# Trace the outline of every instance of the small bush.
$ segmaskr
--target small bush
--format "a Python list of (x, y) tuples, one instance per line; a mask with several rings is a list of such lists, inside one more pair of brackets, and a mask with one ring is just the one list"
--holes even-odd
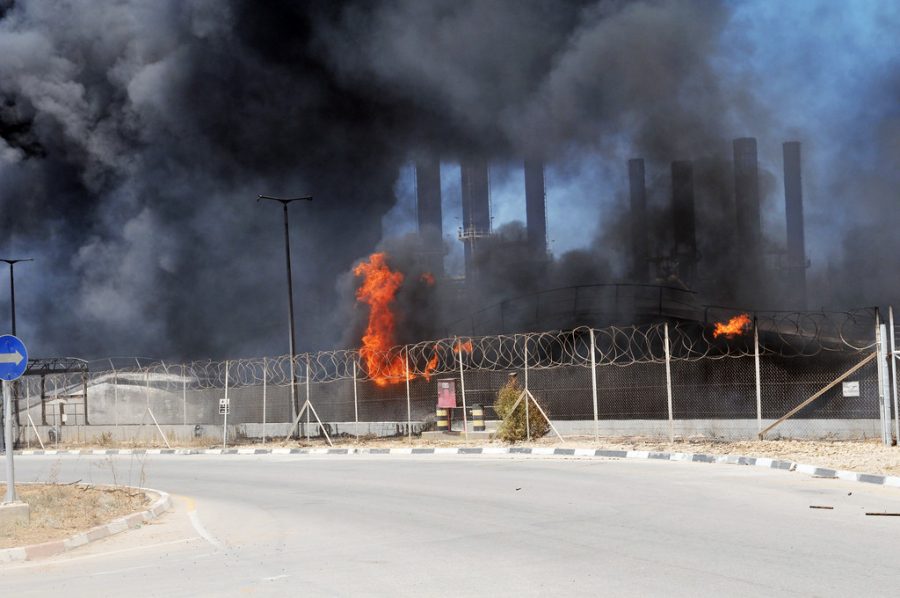
[[(513, 413), (510, 413), (514, 404), (518, 399), (522, 391), (515, 376), (511, 376), (506, 386), (500, 390), (494, 408), (498, 416), (503, 420), (497, 430), (497, 437), (504, 441), (513, 442), (524, 440), (527, 438), (525, 399), (520, 402)], [(549, 432), (549, 425), (537, 408), (532, 403), (529, 407), (530, 432), (532, 438), (540, 438)]]

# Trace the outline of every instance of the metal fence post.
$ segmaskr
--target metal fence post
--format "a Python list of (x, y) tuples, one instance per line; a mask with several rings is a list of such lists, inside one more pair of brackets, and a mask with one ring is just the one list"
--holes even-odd
[(309, 406), (310, 396), (310, 387), (309, 364), (310, 356), (307, 352), (306, 356), (305, 373), (306, 382), (305, 386), (306, 402), (307, 409), (306, 410), (306, 416), (305, 435), (308, 443), (310, 440), (309, 432), (310, 420), (310, 410)]
[[(30, 399), (31, 393), (26, 382), (25, 394), (26, 410), (26, 415), (30, 422), (31, 421), (30, 406)], [(29, 431), (27, 425), (23, 425), (23, 430), (19, 433), (21, 434), (20, 439), (23, 435), (26, 439), (27, 447), (30, 449), (30, 438), (28, 435)]]
[(530, 427), (530, 422), (529, 399), (528, 393), (530, 392), (529, 385), (529, 375), (528, 366), (529, 362), (528, 355), (528, 336), (525, 334), (524, 345), (524, 369), (525, 389), (526, 393), (524, 397), (526, 421), (526, 437), (529, 442), (531, 440)]
[(757, 318), (755, 316), (753, 321), (754, 339), (754, 353), (755, 375), (755, 382), (756, 404), (758, 428), (758, 435), (762, 430), (762, 417), (761, 394), (761, 374), (759, 349), (758, 326)]
[(886, 446), (890, 446), (891, 442), (891, 434), (890, 399), (888, 375), (888, 370), (886, 361), (887, 353), (887, 333), (885, 324), (879, 324), (876, 330), (876, 341), (878, 389), (879, 410), (881, 415), (882, 433), (882, 438), (883, 442)]
[(665, 354), (666, 376), (667, 401), (669, 428), (669, 438), (670, 442), (674, 442), (674, 426), (673, 409), (672, 392), (671, 369), (671, 361), (668, 323), (664, 322), (664, 346)]
[(113, 372), (113, 378), (114, 400), (114, 427), (118, 427), (118, 389), (117, 372), (114, 367)]
[(455, 345), (457, 349), (459, 361), (460, 381), (463, 408), (464, 432), (465, 440), (468, 441), (467, 410), (463, 361), (463, 353), (462, 344), (457, 337)]
[(358, 406), (357, 374), (357, 364), (354, 357), (353, 366), (353, 385), (354, 407), (355, 430), (357, 443), (359, 440), (359, 429)]
[(45, 374), (41, 374), (40, 379), (40, 390), (41, 410), (41, 414), (42, 426), (47, 426), (48, 425), (46, 417), (46, 378)]
[(228, 394), (229, 386), (229, 361), (225, 360), (225, 404), (223, 426), (223, 448), (227, 448), (227, 424), (228, 414), (230, 410), (230, 406)]
[(407, 413), (407, 420), (408, 440), (411, 444), (411, 407), (410, 384), (409, 355), (409, 347), (408, 344), (405, 348), (405, 366)]
[(895, 337), (895, 333), (893, 311), (893, 307), (889, 305), (889, 336), (890, 344), (889, 348), (890, 352), (890, 371), (892, 391), (893, 405), (895, 418), (894, 441), (900, 445), (900, 405), (898, 405), (898, 384), (896, 368), (896, 363), (900, 356), (897, 352)]
[(186, 366), (184, 363), (182, 366), (183, 390), (182, 388), (183, 400), (183, 425), (186, 426), (187, 424), (186, 394), (187, 384)]
[(590, 330), (591, 356), (592, 392), (593, 404), (594, 426), (594, 435), (595, 443), (599, 443), (599, 432), (598, 409), (598, 395), (596, 369), (595, 342), (595, 335), (592, 327)]
[[(296, 426), (296, 421), (297, 419), (299, 406), (297, 398), (295, 364), (294, 362), (295, 356), (292, 350), (289, 361), (290, 361), (289, 369), (290, 371), (290, 393), (291, 415), (291, 420)], [(290, 434), (293, 435), (295, 428), (292, 427)]]
[(83, 393), (83, 422), (85, 426), (89, 425), (88, 412), (88, 383), (87, 372), (83, 371), (81, 374), (82, 387)]
[(262, 441), (264, 445), (266, 442), (266, 425), (267, 415), (266, 411), (267, 407), (267, 359), (263, 358), (263, 397), (262, 436)]

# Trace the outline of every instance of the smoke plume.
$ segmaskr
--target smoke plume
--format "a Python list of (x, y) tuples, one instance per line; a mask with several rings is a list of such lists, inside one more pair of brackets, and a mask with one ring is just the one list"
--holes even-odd
[[(421, 154), (453, 162), (473, 155), (499, 162), (538, 157), (576, 190), (585, 157), (614, 171), (635, 155), (648, 159), (648, 172), (663, 172), (674, 159), (696, 160), (699, 246), (708, 262), (706, 287), (729, 286), (728, 251), (731, 198), (728, 154), (731, 136), (753, 135), (772, 143), (814, 132), (784, 120), (769, 100), (784, 88), (759, 96), (768, 85), (765, 69), (738, 68), (756, 47), (740, 8), (718, 2), (501, 0), (403, 0), (326, 2), (181, 0), (97, 2), (81, 0), (55, 3), (0, 0), (0, 249), (11, 257), (36, 258), (16, 268), (19, 331), (35, 355), (209, 357), (288, 352), (281, 206), (254, 202), (258, 193), (284, 196), (312, 194), (315, 200), (290, 206), (299, 349), (311, 350), (356, 342), (348, 332), (347, 313), (354, 319), (352, 265), (379, 247), (394, 247), (398, 265), (415, 261), (414, 241), (382, 238), (382, 219), (393, 208), (400, 169)], [(884, 273), (900, 266), (896, 203), (898, 143), (896, 59), (872, 67), (895, 77), (872, 76), (861, 93), (872, 110), (861, 127), (832, 133), (860, 151), (857, 163), (836, 147), (824, 152), (813, 137), (805, 159), (808, 204), (808, 228), (821, 227), (810, 244), (816, 276), (850, 282), (877, 247)], [(528, 292), (549, 281), (559, 285), (620, 277), (628, 227), (620, 225), (622, 180), (573, 198), (577, 214), (555, 214), (550, 190), (550, 223), (575, 218), (592, 231), (584, 248), (530, 271), (516, 268), (517, 225), (507, 225), (483, 257), (489, 276), (483, 300)], [(867, 275), (867, 281), (828, 295), (836, 304), (885, 303), (898, 296), (896, 277)], [(410, 289), (407, 335), (436, 334), (433, 315), (442, 313), (440, 283), (431, 291)], [(666, 244), (666, 181), (648, 179), (656, 242)], [(844, 225), (825, 222), (832, 206), (847, 196), (858, 197), (863, 214)], [(781, 201), (774, 174), (763, 207)], [(886, 6), (886, 28), (898, 15)], [(844, 162), (842, 177), (831, 166)], [(766, 235), (777, 246), (779, 233)]]

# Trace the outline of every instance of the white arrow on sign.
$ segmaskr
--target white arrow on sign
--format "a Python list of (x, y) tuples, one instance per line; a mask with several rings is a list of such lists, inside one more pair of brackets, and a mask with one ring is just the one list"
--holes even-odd
[(19, 365), (24, 357), (17, 349), (12, 353), (0, 353), (0, 364), (13, 363), (11, 364)]

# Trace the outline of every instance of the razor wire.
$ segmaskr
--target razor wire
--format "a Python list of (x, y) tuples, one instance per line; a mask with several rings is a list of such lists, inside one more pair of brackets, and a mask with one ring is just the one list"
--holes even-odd
[[(262, 358), (195, 361), (183, 364), (134, 358), (105, 360), (91, 363), (109, 363), (110, 368), (92, 370), (87, 374), (91, 385), (109, 382), (172, 391), (225, 388), (227, 378), (228, 387), (290, 386), (292, 373), (296, 384), (333, 382), (343, 380), (372, 381), (386, 385), (414, 379), (453, 375), (459, 371), (507, 371), (524, 369), (543, 370), (564, 367), (590, 367), (592, 348), (596, 364), (626, 367), (640, 363), (665, 363), (665, 337), (668, 332), (670, 360), (688, 362), (753, 356), (755, 349), (751, 326), (734, 335), (716, 337), (710, 318), (723, 321), (741, 312), (727, 308), (707, 308), (707, 322), (656, 323), (640, 326), (612, 326), (601, 329), (583, 327), (567, 330), (471, 337), (463, 336), (396, 346), (386, 351), (340, 350), (296, 354), (292, 363), (290, 355)], [(760, 356), (811, 357), (827, 352), (858, 353), (874, 348), (875, 310), (867, 309), (847, 312), (772, 312), (755, 314)], [(56, 392), (70, 392), (83, 383), (80, 374), (53, 375)], [(32, 380), (27, 387), (29, 397), (39, 391)]]

